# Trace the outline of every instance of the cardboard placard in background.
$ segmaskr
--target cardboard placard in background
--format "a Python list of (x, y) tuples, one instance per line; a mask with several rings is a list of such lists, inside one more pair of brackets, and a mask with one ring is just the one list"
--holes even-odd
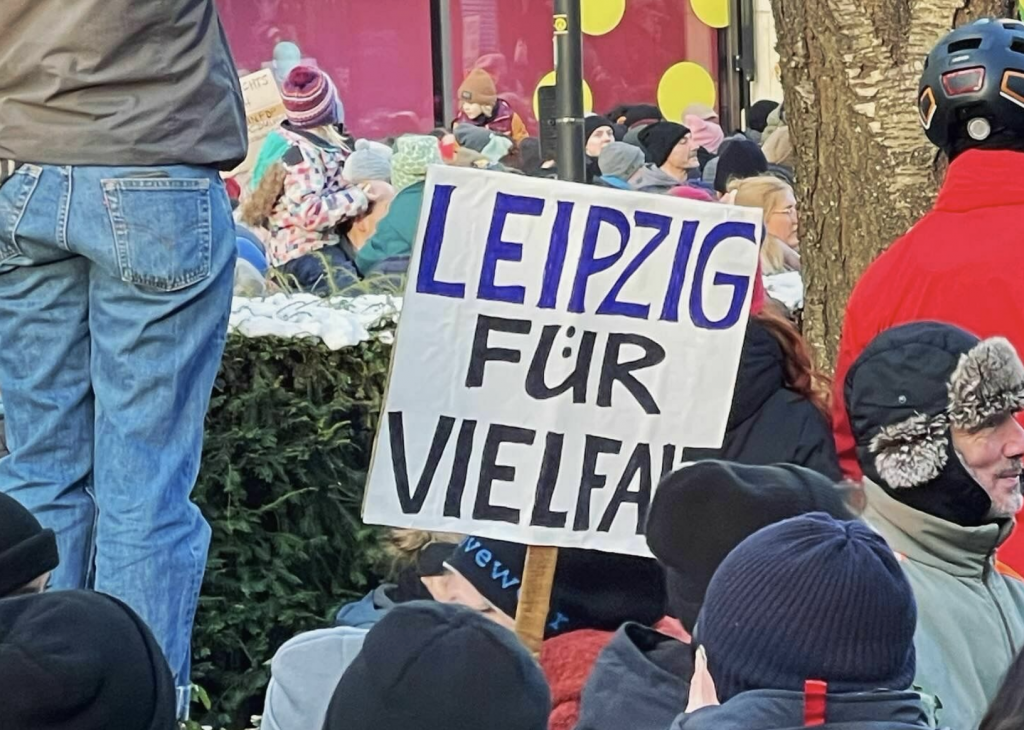
[(247, 122), (249, 149), (246, 160), (228, 174), (229, 177), (246, 178), (253, 168), (263, 142), (272, 130), (278, 127), (287, 115), (272, 70), (268, 68), (245, 76), (240, 79), (245, 107)]

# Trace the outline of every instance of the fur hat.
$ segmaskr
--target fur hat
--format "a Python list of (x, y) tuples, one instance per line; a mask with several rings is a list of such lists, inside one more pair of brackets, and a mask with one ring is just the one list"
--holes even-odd
[(890, 329), (873, 340), (850, 369), (844, 385), (848, 412), (863, 468), (869, 476), (876, 475), (896, 491), (922, 487), (937, 479), (949, 461), (951, 427), (966, 430), (978, 429), (995, 418), (1024, 410), (1024, 365), (1011, 344), (1002, 336), (983, 340), (953, 325), (935, 322), (917, 322)]
[(458, 89), (459, 103), (476, 103), (482, 106), (494, 106), (497, 101), (497, 90), (493, 78), (483, 69), (475, 68), (466, 78)]

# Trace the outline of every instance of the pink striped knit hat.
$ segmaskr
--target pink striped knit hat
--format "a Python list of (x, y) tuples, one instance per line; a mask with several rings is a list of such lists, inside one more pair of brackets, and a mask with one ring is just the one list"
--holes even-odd
[(336, 87), (328, 75), (316, 68), (308, 66), (298, 66), (291, 70), (282, 87), (282, 97), (288, 119), (295, 128), (309, 129), (325, 125), (342, 123), (344, 118), (343, 109)]

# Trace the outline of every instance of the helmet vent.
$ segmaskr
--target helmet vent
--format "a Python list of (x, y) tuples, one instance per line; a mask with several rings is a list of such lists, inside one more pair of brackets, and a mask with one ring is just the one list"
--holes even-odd
[(1022, 54), (1024, 54), (1024, 37), (1015, 37), (1011, 44), (1011, 51)]
[(953, 54), (980, 48), (983, 39), (977, 38), (968, 38), (949, 43), (947, 50), (949, 54)]

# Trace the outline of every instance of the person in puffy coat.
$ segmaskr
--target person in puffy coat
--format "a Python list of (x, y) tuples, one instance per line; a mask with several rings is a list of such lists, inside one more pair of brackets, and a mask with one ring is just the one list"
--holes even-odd
[(813, 370), (806, 344), (791, 323), (768, 309), (749, 318), (732, 404), (723, 445), (719, 449), (689, 448), (683, 451), (683, 460), (718, 459), (756, 465), (787, 463), (810, 468), (836, 481), (841, 477), (828, 418), (828, 387), (823, 378)]

